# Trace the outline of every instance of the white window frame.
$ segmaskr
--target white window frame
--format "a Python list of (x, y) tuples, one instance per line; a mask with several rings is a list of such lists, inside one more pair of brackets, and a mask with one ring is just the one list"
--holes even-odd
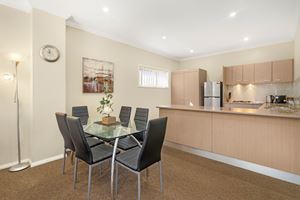
[[(166, 69), (163, 68), (153, 67), (145, 65), (138, 65), (138, 87), (143, 88), (149, 88), (164, 89), (168, 89), (170, 86), (170, 71)], [(140, 84), (140, 70), (143, 69), (147, 69), (159, 72), (166, 72), (168, 77), (168, 83), (167, 87), (162, 87), (155, 85), (157, 86), (145, 86)]]

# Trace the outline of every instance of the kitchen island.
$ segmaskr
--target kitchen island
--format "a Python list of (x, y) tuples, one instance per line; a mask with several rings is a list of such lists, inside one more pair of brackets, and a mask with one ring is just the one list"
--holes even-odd
[(158, 106), (160, 116), (168, 116), (168, 123), (166, 141), (177, 144), (222, 155), (288, 172), (300, 175), (300, 112), (288, 113), (282, 113), (268, 109), (264, 109), (264, 106), (258, 109), (222, 108), (207, 108), (199, 106), (194, 107), (174, 105), (169, 106)]

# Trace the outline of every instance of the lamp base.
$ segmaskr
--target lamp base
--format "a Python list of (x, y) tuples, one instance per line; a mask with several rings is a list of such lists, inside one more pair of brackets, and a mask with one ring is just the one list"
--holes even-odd
[(25, 169), (29, 167), (30, 167), (30, 163), (28, 162), (22, 162), (24, 163), (19, 163), (9, 168), (9, 171), (12, 172), (17, 172)]

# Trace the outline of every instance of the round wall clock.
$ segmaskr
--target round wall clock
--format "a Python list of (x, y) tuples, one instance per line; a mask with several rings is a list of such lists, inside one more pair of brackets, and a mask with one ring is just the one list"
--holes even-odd
[(58, 49), (54, 46), (50, 45), (45, 45), (40, 49), (40, 53), (41, 59), (42, 57), (45, 61), (52, 62), (56, 62), (60, 57), (60, 53)]

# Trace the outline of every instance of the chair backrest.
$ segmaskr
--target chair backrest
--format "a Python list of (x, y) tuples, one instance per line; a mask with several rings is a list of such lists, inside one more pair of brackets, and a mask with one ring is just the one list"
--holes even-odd
[(163, 117), (165, 118), (161, 118), (150, 120), (147, 128), (147, 132), (139, 155), (138, 162), (138, 170), (141, 170), (140, 171), (161, 160), (161, 151), (163, 144), (165, 136), (166, 129), (167, 123), (167, 117)]
[(74, 106), (76, 107), (72, 107), (72, 116), (77, 117), (79, 117), (81, 121), (82, 125), (86, 125), (88, 121), (89, 115), (88, 111), (88, 107), (86, 106)]
[(59, 129), (63, 137), (64, 141), (64, 147), (67, 149), (71, 149), (69, 150), (75, 151), (75, 148), (70, 135), (69, 129), (67, 123), (67, 118), (66, 120), (67, 114), (63, 113), (55, 112), (57, 113), (55, 113)]
[(124, 126), (128, 126), (130, 119), (131, 113), (131, 109), (133, 108), (126, 106), (122, 106), (120, 111), (119, 118), (122, 123)]
[(70, 132), (71, 137), (75, 147), (75, 154), (77, 158), (79, 158), (89, 164), (92, 164), (93, 160), (93, 156), (92, 155), (91, 150), (86, 140), (84, 131), (81, 123), (80, 118), (74, 117), (67, 117), (67, 120)]
[(148, 120), (149, 110), (148, 108), (136, 108), (136, 110), (134, 118), (135, 123), (137, 127), (137, 129), (142, 128), (140, 129), (145, 129), (147, 125)]

